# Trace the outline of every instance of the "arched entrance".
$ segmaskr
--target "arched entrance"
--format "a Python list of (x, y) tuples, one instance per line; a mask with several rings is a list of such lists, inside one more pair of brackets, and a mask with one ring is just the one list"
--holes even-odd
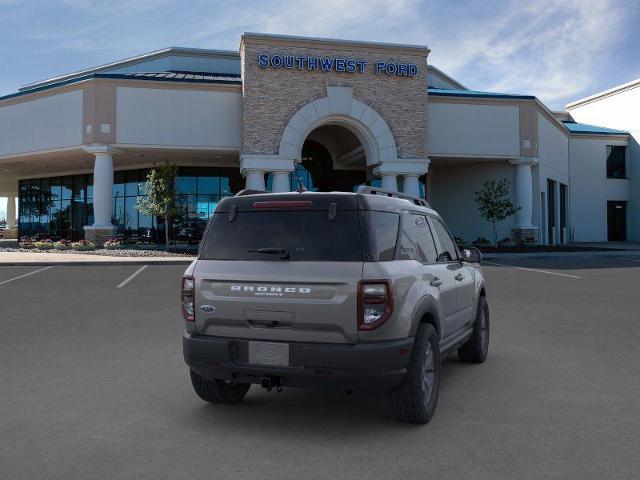
[(329, 124), (318, 127), (310, 132), (302, 146), (301, 161), (293, 175), (294, 185), (300, 179), (306, 188), (318, 191), (352, 191), (358, 185), (364, 184), (367, 180), (366, 157), (363, 146), (355, 134), (346, 127), (333, 124)]

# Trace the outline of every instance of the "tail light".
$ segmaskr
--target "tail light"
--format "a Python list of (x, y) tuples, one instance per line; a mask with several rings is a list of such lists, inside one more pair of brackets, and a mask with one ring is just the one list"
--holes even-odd
[(195, 317), (194, 313), (195, 309), (194, 300), (194, 288), (195, 282), (193, 277), (189, 276), (185, 276), (182, 280), (181, 297), (182, 310), (182, 314), (185, 320), (193, 322), (195, 321)]
[(358, 286), (358, 329), (362, 331), (367, 331), (376, 329), (390, 317), (393, 309), (393, 297), (391, 291), (391, 286), (388, 280), (361, 281)]

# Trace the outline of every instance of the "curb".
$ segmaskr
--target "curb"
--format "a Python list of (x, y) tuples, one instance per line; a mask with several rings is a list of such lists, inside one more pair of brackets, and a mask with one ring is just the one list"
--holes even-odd
[(151, 261), (141, 258), (140, 260), (120, 261), (61, 261), (57, 262), (33, 261), (0, 262), (0, 267), (5, 266), (107, 266), (146, 265), (187, 265), (191, 264), (193, 260), (157, 260)]
[(590, 251), (568, 252), (550, 252), (528, 253), (491, 253), (483, 254), (483, 259), (491, 260), (492, 259), (518, 258), (523, 259), (552, 259), (572, 257), (638, 257), (640, 260), (640, 251), (636, 250), (626, 250), (622, 251)]

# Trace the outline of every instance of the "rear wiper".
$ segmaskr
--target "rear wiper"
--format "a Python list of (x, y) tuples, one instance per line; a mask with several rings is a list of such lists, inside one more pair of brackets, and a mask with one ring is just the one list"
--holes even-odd
[(290, 259), (289, 251), (284, 248), (272, 247), (268, 247), (266, 248), (260, 248), (256, 250), (249, 250), (248, 252), (252, 253), (275, 254), (279, 254), (281, 259)]

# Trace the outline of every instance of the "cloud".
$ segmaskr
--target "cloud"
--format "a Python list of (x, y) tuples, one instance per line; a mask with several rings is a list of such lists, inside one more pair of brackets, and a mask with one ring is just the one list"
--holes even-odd
[[(613, 64), (611, 52), (623, 41), (634, 36), (638, 7), (632, 0), (530, 0), (496, 0), (492, 1), (456, 0), (260, 0), (241, 1), (205, 0), (54, 0), (40, 5), (35, 1), (0, 0), (0, 5), (18, 5), (0, 10), (11, 17), (0, 31), (0, 43), (17, 46), (33, 58), (50, 57), (49, 69), (25, 75), (25, 81), (54, 75), (173, 45), (236, 50), (242, 32), (247, 31), (428, 45), (432, 51), (429, 61), (473, 89), (535, 94), (555, 108), (568, 101), (593, 92), (606, 80), (611, 85), (629, 80), (631, 66)], [(13, 49), (7, 49), (7, 55), (16, 54)]]
[(566, 1), (510, 2), (504, 5), (497, 18), (463, 22), (464, 34), (450, 42), (443, 42), (438, 37), (433, 46), (433, 60), (442, 68), (459, 77), (462, 82), (473, 88), (495, 91), (529, 93), (537, 95), (544, 101), (557, 107), (567, 100), (578, 97), (593, 88), (597, 81), (596, 73), (599, 61), (605, 61), (607, 53), (619, 42), (628, 26), (628, 9), (616, 2), (604, 0), (564, 0)]

